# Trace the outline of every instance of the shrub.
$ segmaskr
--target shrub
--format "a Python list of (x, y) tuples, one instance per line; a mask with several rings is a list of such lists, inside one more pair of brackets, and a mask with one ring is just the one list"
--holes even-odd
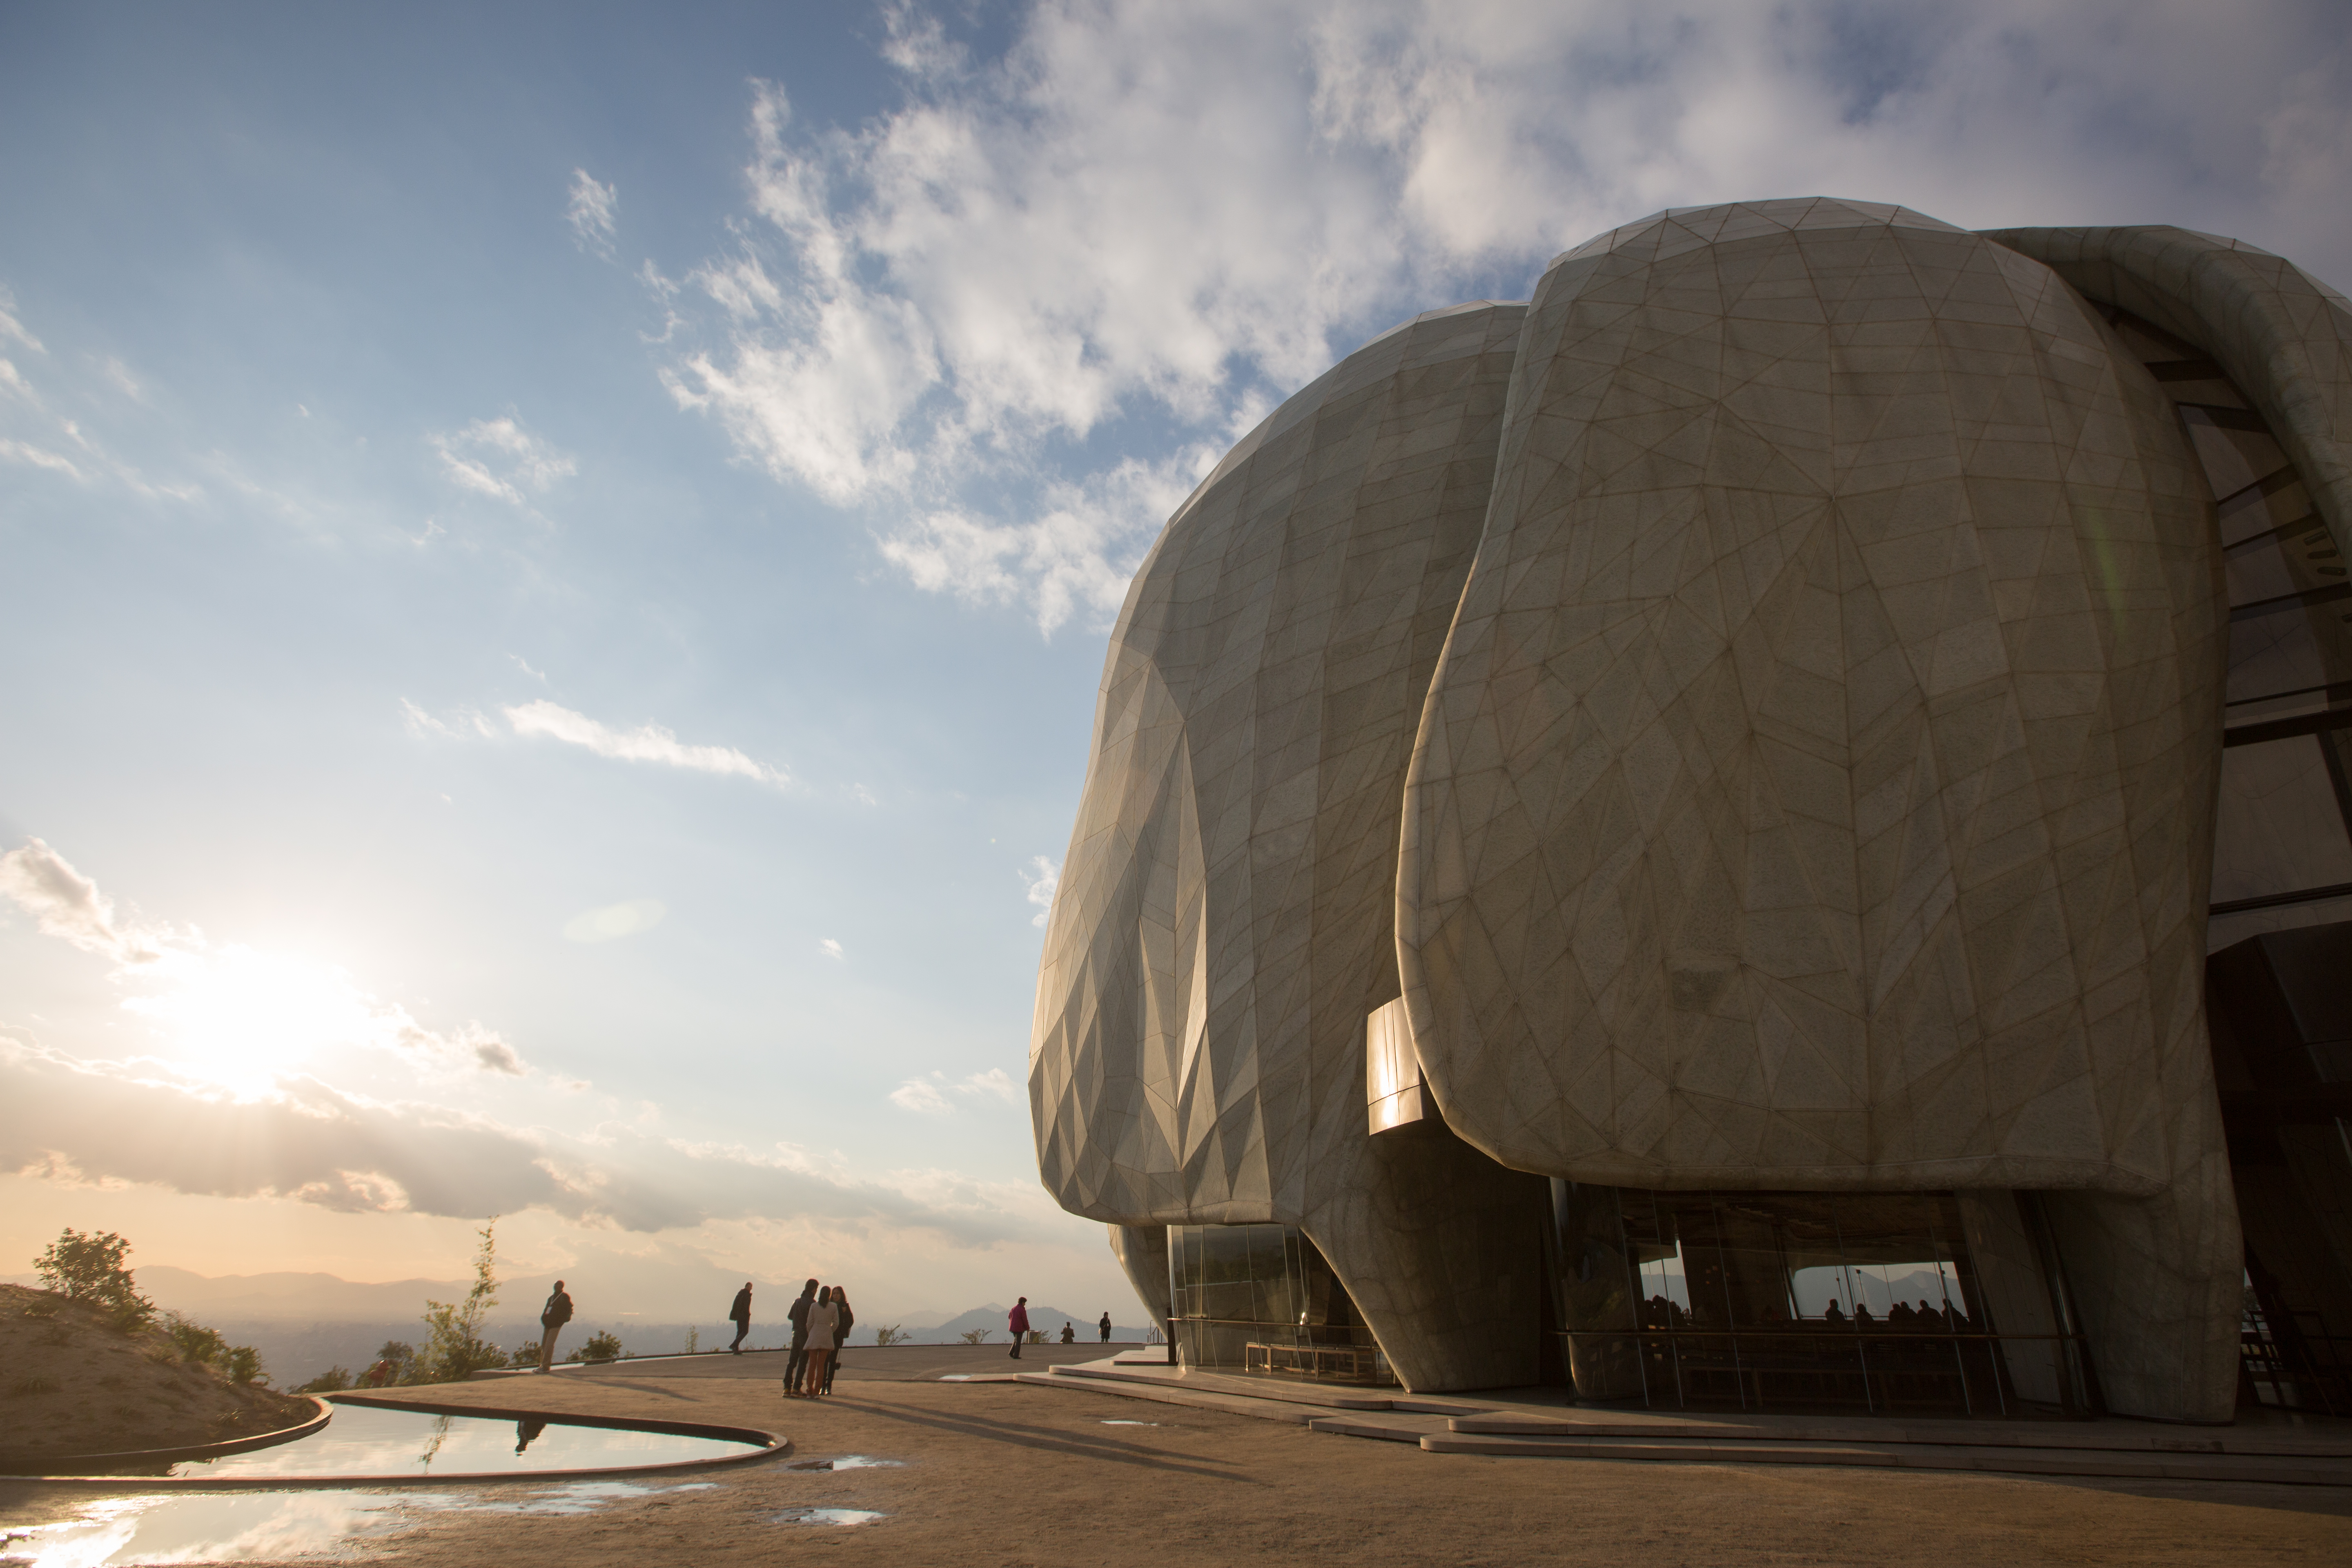
[(221, 1363), (222, 1370), (232, 1383), (242, 1385), (258, 1383), (266, 1385), (269, 1381), (258, 1352), (248, 1346), (236, 1346), (227, 1350)]
[(622, 1342), (617, 1336), (608, 1331), (601, 1331), (590, 1337), (575, 1353), (573, 1359), (584, 1363), (604, 1363), (618, 1360), (623, 1354)]
[(352, 1373), (342, 1365), (337, 1364), (297, 1387), (294, 1391), (299, 1394), (319, 1394), (350, 1389), (353, 1384)]
[(897, 1325), (877, 1327), (875, 1343), (878, 1346), (886, 1347), (908, 1342), (912, 1336)]
[(48, 1289), (60, 1290), (70, 1299), (95, 1304), (108, 1314), (116, 1327), (127, 1332), (147, 1325), (156, 1310), (152, 1301), (136, 1293), (133, 1272), (122, 1265), (131, 1245), (117, 1233), (84, 1234), (68, 1227), (35, 1261), (38, 1276)]
[(505, 1353), (480, 1337), (488, 1310), (498, 1303), (494, 1233), (497, 1215), (485, 1224), (476, 1255), (476, 1280), (463, 1301), (452, 1304), (428, 1300), (425, 1321), (428, 1336), (418, 1365), (412, 1376), (418, 1382), (463, 1382), (474, 1370), (505, 1365)]
[(541, 1342), (535, 1339), (524, 1342), (509, 1354), (509, 1364), (517, 1367), (535, 1367), (539, 1362), (541, 1347)]
[(1046, 1342), (1046, 1331), (1032, 1329), (1025, 1331), (1025, 1343), (1033, 1345), (1041, 1345)]
[(978, 1328), (961, 1331), (960, 1337), (962, 1342), (969, 1344), (979, 1344), (984, 1342), (992, 1331), (986, 1328)]
[(165, 1331), (186, 1362), (203, 1364), (218, 1364), (230, 1349), (221, 1335), (214, 1330), (198, 1324), (173, 1310), (165, 1316)]

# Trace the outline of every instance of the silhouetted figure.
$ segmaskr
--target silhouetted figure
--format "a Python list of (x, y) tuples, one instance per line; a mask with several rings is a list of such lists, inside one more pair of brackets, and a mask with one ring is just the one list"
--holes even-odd
[(565, 1282), (559, 1279), (542, 1309), (541, 1319), (542, 1326), (538, 1371), (542, 1373), (551, 1373), (554, 1363), (557, 1341), (562, 1329), (573, 1317), (573, 1303), (565, 1289)]
[(787, 1312), (791, 1329), (790, 1352), (783, 1381), (784, 1392), (789, 1397), (802, 1393), (801, 1382), (807, 1360), (808, 1318), (820, 1284), (813, 1278), (805, 1281), (804, 1289)]
[(1097, 1322), (1100, 1342), (1108, 1344), (1110, 1341), (1113, 1326), (1110, 1316), (1106, 1310)]
[(1913, 1310), (1906, 1304), (1897, 1300), (1891, 1308), (1887, 1315), (1886, 1325), (1890, 1330), (1909, 1331), (1917, 1326)]
[(1020, 1359), (1022, 1346), (1029, 1329), (1029, 1321), (1025, 1308), (1026, 1297), (1019, 1298), (1008, 1313), (1008, 1326), (1013, 1341), (1009, 1354), (1013, 1359)]
[(836, 1334), (840, 1326), (841, 1310), (835, 1303), (834, 1288), (824, 1288), (807, 1311), (806, 1362), (803, 1376), (803, 1396), (819, 1397), (825, 1392), (826, 1376), (835, 1354)]
[(1833, 1298), (1825, 1309), (1823, 1315), (1824, 1321), (1834, 1326), (1846, 1327), (1848, 1320), (1838, 1300)]
[(532, 1441), (538, 1438), (545, 1430), (546, 1421), (535, 1419), (525, 1419), (517, 1422), (518, 1441), (514, 1452), (519, 1455), (522, 1454)]
[(835, 1286), (831, 1290), (833, 1302), (838, 1312), (838, 1319), (834, 1334), (832, 1353), (826, 1363), (822, 1391), (825, 1395), (832, 1393), (834, 1380), (839, 1366), (842, 1353), (855, 1322), (855, 1316), (846, 1299), (845, 1288)]
[(1075, 1325), (1074, 1321), (1066, 1320), (1060, 1333), (1060, 1342), (1066, 1345), (1074, 1343), (1076, 1340)]
[(1854, 1309), (1853, 1321), (1855, 1327), (1859, 1329), (1876, 1327), (1876, 1321), (1867, 1305), (1866, 1301), (1859, 1301)]
[(730, 1353), (740, 1354), (742, 1342), (748, 1335), (751, 1323), (753, 1289), (751, 1282), (748, 1280), (733, 1300), (729, 1315), (736, 1326), (736, 1334), (730, 1347)]

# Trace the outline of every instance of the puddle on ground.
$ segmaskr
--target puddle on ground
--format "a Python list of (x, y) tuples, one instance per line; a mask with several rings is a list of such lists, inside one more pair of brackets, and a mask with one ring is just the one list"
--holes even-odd
[(104, 1568), (116, 1564), (173, 1564), (354, 1556), (369, 1539), (415, 1527), (435, 1513), (470, 1512), (558, 1516), (585, 1514), (614, 1501), (664, 1493), (712, 1489), (708, 1481), (665, 1488), (622, 1482), (579, 1482), (554, 1486), (522, 1498), (490, 1500), (437, 1493), (373, 1493), (334, 1490), (219, 1494), (152, 1494), (90, 1500), (72, 1519), (0, 1531), (0, 1563), (34, 1568)]
[(953, 1381), (958, 1382), (973, 1380), (974, 1374), (942, 1374), (938, 1381)]
[(1104, 1419), (1098, 1423), (1104, 1425), (1129, 1426), (1143, 1426), (1159, 1427), (1161, 1424), (1155, 1422), (1129, 1419)]
[(312, 1436), (278, 1446), (207, 1461), (186, 1461), (173, 1465), (168, 1474), (177, 1478), (352, 1477), (402, 1475), (457, 1478), (552, 1470), (621, 1470), (651, 1465), (723, 1458), (761, 1451), (753, 1445), (719, 1439), (545, 1422), (433, 1414), (339, 1404), (328, 1426)]
[(858, 1526), (878, 1521), (887, 1516), (877, 1511), (842, 1508), (817, 1508), (803, 1510), (795, 1510), (777, 1517), (775, 1522), (845, 1526)]
[(826, 1459), (808, 1459), (790, 1462), (783, 1468), (796, 1471), (828, 1471), (876, 1468), (900, 1468), (905, 1462), (860, 1455), (848, 1455)]

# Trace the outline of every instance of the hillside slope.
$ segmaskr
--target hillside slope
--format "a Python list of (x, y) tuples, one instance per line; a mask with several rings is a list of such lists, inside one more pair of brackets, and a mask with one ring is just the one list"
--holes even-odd
[(110, 1328), (98, 1309), (49, 1292), (0, 1284), (0, 1474), (55, 1456), (189, 1447), (253, 1436), (299, 1423), (314, 1412), (310, 1400), (226, 1382), (206, 1366), (188, 1363), (161, 1329), (126, 1334)]

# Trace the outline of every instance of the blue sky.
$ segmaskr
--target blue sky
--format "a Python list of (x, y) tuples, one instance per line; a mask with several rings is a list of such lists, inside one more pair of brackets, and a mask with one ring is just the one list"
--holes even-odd
[(1126, 1300), (1097, 1227), (1056, 1215), (1036, 1186), (1022, 1093), (1041, 911), (1077, 796), (1108, 623), (1157, 525), (1224, 447), (1338, 355), (1411, 313), (1475, 297), (1523, 297), (1552, 253), (1662, 206), (1818, 192), (1904, 203), (1960, 224), (2167, 222), (2236, 235), (2352, 282), (2352, 98), (2340, 23), (2325, 5), (1699, 7), (1269, 4), (1006, 6), (0, 7), (0, 531), (8, 568), (0, 633), (0, 1247), (26, 1258), (62, 1223), (124, 1229), (146, 1259), (215, 1274), (313, 1267), (361, 1279), (461, 1271), (471, 1217), (506, 1211), (509, 1254), (666, 1311), (722, 1276), (841, 1275), (887, 1313), (1028, 1295), (1081, 1312)]

